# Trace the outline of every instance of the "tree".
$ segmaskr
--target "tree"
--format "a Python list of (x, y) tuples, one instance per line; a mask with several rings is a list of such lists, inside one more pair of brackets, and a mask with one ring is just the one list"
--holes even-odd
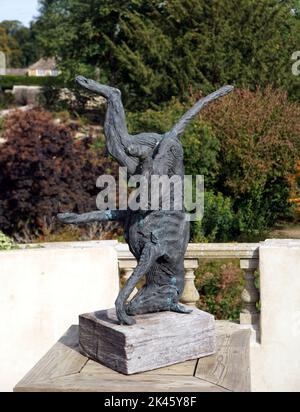
[(10, 52), (9, 42), (9, 38), (7, 33), (5, 29), (4, 28), (0, 26), (0, 47), (1, 51), (2, 51), (7, 54), (8, 53)]
[[(235, 239), (239, 236), (248, 240), (259, 236), (271, 227), (277, 220), (291, 215), (290, 195), (297, 200), (298, 187), (295, 172), (295, 163), (300, 157), (300, 122), (300, 104), (288, 100), (287, 93), (281, 90), (268, 87), (264, 90), (258, 89), (253, 92), (246, 89), (237, 89), (231, 94), (206, 107), (187, 129), (181, 138), (184, 150), (186, 175), (205, 175), (205, 204), (204, 217), (200, 225), (192, 225), (193, 238), (199, 241), (204, 238), (210, 241), (226, 241)], [(135, 132), (142, 130), (163, 133), (200, 97), (195, 95), (190, 103), (184, 105), (174, 101), (162, 109), (133, 113), (128, 116), (129, 128)]]
[(299, 140), (300, 126), (299, 122), (300, 114), (300, 104), (288, 100), (286, 92), (268, 87), (263, 91), (258, 89), (254, 92), (247, 90), (237, 90), (229, 96), (204, 109), (202, 113), (202, 119), (209, 123), (220, 143), (220, 149), (218, 157), (220, 164), (218, 178), (215, 184), (215, 190), (232, 199), (234, 210), (237, 214), (240, 233), (247, 235), (259, 235), (262, 231), (271, 227), (280, 218), (289, 216), (291, 210), (289, 200), (291, 188), (289, 182), (290, 174), (294, 172), (295, 165), (300, 156), (300, 144)]
[(295, 80), (291, 73), (291, 53), (296, 50), (299, 43), (300, 26), (297, 6), (300, 2), (293, 0), (171, 0), (167, 1), (155, 0), (151, 1), (137, 0), (93, 0), (86, 2), (75, 0), (40, 0), (40, 16), (37, 22), (39, 39), (47, 55), (57, 56), (66, 75), (72, 77), (77, 72), (89, 75), (95, 75), (95, 67), (100, 68), (100, 80), (120, 87), (127, 103), (130, 107), (161, 103), (169, 100), (173, 95), (183, 99), (188, 93), (189, 85), (206, 93), (225, 83), (232, 83), (238, 86), (247, 86), (254, 90), (257, 84), (263, 87), (270, 83), (292, 89)]
[(11, 67), (27, 67), (38, 59), (40, 52), (36, 43), (36, 26), (34, 22), (31, 23), (30, 28), (23, 26), (21, 22), (17, 20), (5, 20), (0, 23), (0, 49), (6, 53), (8, 58), (8, 65)]
[(36, 23), (31, 21), (29, 28), (22, 26), (18, 29), (14, 35), (14, 37), (19, 45), (22, 52), (21, 61), (20, 63), (22, 67), (28, 67), (39, 59), (42, 55), (42, 51), (37, 43), (36, 36), (37, 38)]
[(6, 54), (7, 60), (7, 65), (11, 66), (12, 67), (17, 67), (19, 64), (21, 53), (21, 51), (15, 39), (8, 34), (5, 28), (0, 25), (0, 50), (4, 52)]
[(14, 37), (18, 31), (24, 27), (20, 21), (16, 20), (3, 20), (0, 24), (2, 28), (4, 28), (8, 35)]

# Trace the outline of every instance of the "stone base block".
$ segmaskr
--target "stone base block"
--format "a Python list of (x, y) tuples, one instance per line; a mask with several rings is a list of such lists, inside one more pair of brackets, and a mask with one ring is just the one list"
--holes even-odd
[(114, 370), (128, 375), (155, 369), (197, 358), (203, 357), (213, 354), (216, 349), (216, 334), (214, 316), (194, 308), (192, 314), (182, 314), (171, 312), (162, 312), (135, 316), (136, 324), (132, 326), (118, 325), (115, 309), (101, 311), (80, 315), (79, 320), (79, 343), (81, 352), (88, 357), (105, 365)]

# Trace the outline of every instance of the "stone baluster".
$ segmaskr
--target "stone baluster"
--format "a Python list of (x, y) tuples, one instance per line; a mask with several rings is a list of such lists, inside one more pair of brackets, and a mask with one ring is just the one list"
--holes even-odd
[(258, 259), (240, 259), (240, 268), (244, 271), (245, 287), (242, 293), (243, 308), (240, 314), (240, 325), (258, 325), (260, 315), (256, 305), (259, 300), (259, 292), (255, 285), (255, 278), (254, 273), (258, 266)]
[(196, 306), (196, 304), (199, 299), (199, 295), (198, 291), (195, 286), (195, 271), (198, 267), (198, 259), (192, 258), (185, 258), (184, 262), (185, 274), (184, 290), (180, 300), (183, 304), (191, 306)]
[[(119, 268), (121, 272), (121, 286), (123, 286), (127, 280), (128, 280), (137, 264), (135, 259), (125, 259), (119, 261)], [(134, 288), (134, 289), (130, 296), (128, 300), (130, 300), (134, 297), (138, 290), (136, 289), (138, 288)]]

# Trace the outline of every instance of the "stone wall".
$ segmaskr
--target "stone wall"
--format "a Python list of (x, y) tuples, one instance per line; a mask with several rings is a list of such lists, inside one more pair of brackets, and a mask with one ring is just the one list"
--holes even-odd
[[(0, 362), (0, 390), (10, 390), (56, 341), (71, 324), (78, 324), (78, 314), (113, 307), (119, 288), (119, 279), (118, 258), (126, 272), (128, 256), (124, 246), (112, 241), (96, 241), (94, 242), (80, 242), (43, 244), (40, 248), (0, 252), (1, 283), (0, 306), (1, 317)], [(235, 244), (234, 248), (222, 243), (223, 252), (218, 245), (190, 245), (186, 257), (213, 258), (236, 257), (245, 259), (246, 253), (252, 258), (258, 247), (259, 260), (261, 304), (260, 327), (260, 334), (253, 333), (254, 338), (260, 336), (258, 341), (252, 340), (250, 349), (251, 391), (300, 391), (300, 240), (269, 240), (259, 244), (251, 245)], [(134, 265), (130, 261), (129, 269), (133, 271)], [(244, 328), (251, 328), (251, 325), (240, 325)]]
[(252, 391), (300, 391), (300, 263), (300, 240), (269, 240), (262, 243), (259, 250), (260, 270), (261, 316), (261, 338), (260, 343), (253, 343), (251, 347), (251, 385)]
[(1, 327), (0, 352), (0, 391), (10, 391), (13, 387), (34, 365), (62, 335), (72, 324), (78, 324), (78, 315), (92, 310), (113, 307), (119, 288), (119, 280), (117, 254), (111, 242), (91, 242), (83, 243), (79, 242), (75, 245), (71, 243), (46, 245), (40, 248), (6, 251), (0, 251), (1, 290), (0, 299)]
[(39, 103), (39, 98), (41, 91), (42, 88), (39, 86), (14, 86), (12, 92), (16, 104), (19, 105), (38, 105)]

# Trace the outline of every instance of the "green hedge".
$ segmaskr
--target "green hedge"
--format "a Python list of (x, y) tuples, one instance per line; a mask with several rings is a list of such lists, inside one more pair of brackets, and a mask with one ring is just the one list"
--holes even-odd
[(12, 89), (14, 85), (39, 86), (61, 86), (65, 85), (63, 80), (60, 76), (58, 77), (45, 77), (25, 76), (21, 76), (7, 75), (5, 76), (0, 76), (0, 86), (3, 90), (8, 89)]
[(16, 248), (17, 246), (12, 239), (7, 236), (0, 230), (0, 250), (8, 250)]

